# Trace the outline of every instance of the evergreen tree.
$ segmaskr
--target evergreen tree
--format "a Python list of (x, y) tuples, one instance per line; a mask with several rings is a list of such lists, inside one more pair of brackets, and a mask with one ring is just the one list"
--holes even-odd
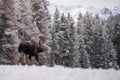
[[(108, 59), (109, 57), (108, 61), (109, 59), (108, 63), (109, 67), (112, 67), (117, 69), (119, 65), (120, 68), (120, 54), (119, 56), (120, 49), (120, 45), (119, 47), (120, 43), (119, 41), (120, 39), (120, 27), (119, 29), (120, 25), (120, 19), (119, 15), (113, 16), (111, 15), (113, 14), (111, 14), (108, 19), (106, 25), (106, 33), (107, 31), (106, 35), (107, 33), (107, 38), (109, 42), (110, 45), (111, 43), (111, 47), (109, 46), (111, 49), (110, 48), (109, 53), (108, 57), (109, 55)], [(110, 58), (111, 55), (112, 58)]]
[(68, 13), (67, 20), (67, 25), (68, 29), (67, 27), (68, 35), (70, 38), (69, 37), (70, 41), (70, 50), (69, 51), (70, 55), (69, 66), (74, 67), (73, 63), (74, 65), (74, 61), (75, 47), (75, 30), (73, 18), (70, 16), (70, 13)]
[(60, 29), (60, 14), (58, 9), (57, 8), (54, 14), (53, 25), (52, 23), (51, 30), (52, 37), (51, 46), (52, 50), (51, 55), (51, 61), (52, 67), (54, 65), (56, 60), (55, 59), (55, 54), (59, 54), (59, 47), (58, 42), (59, 36), (58, 38), (59, 33), (58, 33)]
[(101, 23), (100, 19), (98, 15), (96, 15), (95, 18), (95, 22), (93, 26), (94, 28), (94, 36), (93, 43), (94, 41), (93, 48), (94, 54), (92, 54), (91, 61), (91, 66), (94, 68), (115, 68), (116, 65), (115, 60), (116, 53), (112, 43), (107, 36), (108, 36), (108, 34), (106, 35), (103, 27)]
[[(77, 46), (78, 52), (77, 50), (76, 56), (77, 58), (75, 59), (80, 59), (76, 61), (79, 61), (79, 64), (75, 65), (78, 66), (79, 66), (83, 68), (87, 68), (90, 67), (89, 55), (88, 54), (86, 50), (86, 47), (84, 39), (85, 37), (85, 27), (86, 23), (84, 23), (85, 21), (85, 17), (84, 17), (80, 14), (78, 19), (77, 28), (77, 35), (78, 39), (77, 37), (78, 42), (77, 40), (78, 48)], [(77, 62), (77, 63), (78, 63), (78, 62)]]
[(67, 27), (68, 29), (67, 24), (67, 19), (65, 15), (63, 14), (62, 13), (60, 20), (60, 30), (58, 35), (59, 37), (58, 44), (60, 48), (59, 49), (59, 54), (58, 55), (59, 59), (58, 64), (66, 66), (69, 66), (69, 62), (70, 56), (69, 52), (70, 46), (70, 37), (68, 36)]
[(55, 29), (55, 32), (58, 32), (60, 28), (60, 13), (58, 9), (57, 8), (54, 14), (54, 22), (53, 20), (54, 25), (53, 25)]
[(100, 19), (98, 15), (96, 15), (95, 18), (95, 22), (93, 26), (94, 28), (94, 36), (93, 34), (94, 38), (93, 40), (94, 44), (93, 42), (93, 48), (94, 54), (91, 55), (91, 59), (92, 57), (91, 62), (92, 67), (99, 68), (104, 66), (104, 59), (103, 61), (104, 57), (102, 51), (103, 46), (104, 42), (102, 30), (102, 27), (100, 23)]

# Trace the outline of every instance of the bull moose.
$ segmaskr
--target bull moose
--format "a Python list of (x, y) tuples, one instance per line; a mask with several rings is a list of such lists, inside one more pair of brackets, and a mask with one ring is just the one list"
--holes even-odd
[[(18, 52), (23, 53), (26, 57), (28, 55), (30, 61), (32, 57), (35, 57), (35, 59), (38, 63), (39, 59), (38, 61), (38, 53), (43, 52), (44, 52), (45, 48), (45, 47), (41, 45), (45, 42), (46, 39), (43, 37), (41, 36), (39, 37), (40, 39), (38, 43), (34, 41), (24, 41), (20, 42), (18, 49)], [(25, 62), (25, 64), (26, 64), (26, 63)]]

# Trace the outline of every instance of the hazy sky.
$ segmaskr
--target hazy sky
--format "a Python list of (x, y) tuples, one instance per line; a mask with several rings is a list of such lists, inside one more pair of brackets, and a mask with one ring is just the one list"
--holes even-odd
[(98, 8), (104, 8), (102, 7), (112, 8), (117, 5), (120, 5), (120, 0), (47, 0), (49, 1), (53, 3), (54, 3), (67, 6), (72, 5), (80, 5), (86, 7), (92, 6)]

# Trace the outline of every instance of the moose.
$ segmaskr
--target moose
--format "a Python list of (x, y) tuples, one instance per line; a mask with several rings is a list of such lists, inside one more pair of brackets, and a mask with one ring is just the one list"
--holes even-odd
[[(44, 46), (41, 44), (45, 43), (46, 39), (44, 36), (39, 36), (40, 39), (38, 43), (34, 41), (24, 41), (20, 42), (18, 49), (18, 52), (24, 54), (24, 55), (29, 57), (29, 59), (30, 61), (32, 57), (35, 57), (35, 60), (38, 62), (39, 61), (38, 56), (39, 58), (38, 54), (41, 52), (44, 52), (46, 50)], [(41, 56), (43, 57), (45, 56)], [(44, 59), (45, 59), (46, 58), (44, 58)], [(26, 65), (26, 62), (25, 63)]]

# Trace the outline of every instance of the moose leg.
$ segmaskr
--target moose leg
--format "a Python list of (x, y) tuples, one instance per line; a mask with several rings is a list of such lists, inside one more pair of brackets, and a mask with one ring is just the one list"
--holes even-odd
[(20, 58), (22, 57), (20, 53), (19, 52), (16, 58), (16, 63), (18, 66)]
[(38, 63), (39, 59), (38, 61), (38, 55), (35, 55), (35, 58)]
[(30, 64), (32, 64), (31, 60), (32, 56), (33, 55), (29, 54), (29, 58)]
[(43, 53), (41, 56), (41, 64), (43, 65), (47, 65), (48, 63), (47, 58)]
[(30, 55), (29, 55), (29, 59), (30, 61), (32, 56)]
[(27, 63), (26, 58), (26, 54), (24, 54), (24, 64), (26, 64)]
[(39, 62), (38, 55), (35, 55), (35, 61), (36, 59), (35, 64), (38, 65), (39, 65)]

